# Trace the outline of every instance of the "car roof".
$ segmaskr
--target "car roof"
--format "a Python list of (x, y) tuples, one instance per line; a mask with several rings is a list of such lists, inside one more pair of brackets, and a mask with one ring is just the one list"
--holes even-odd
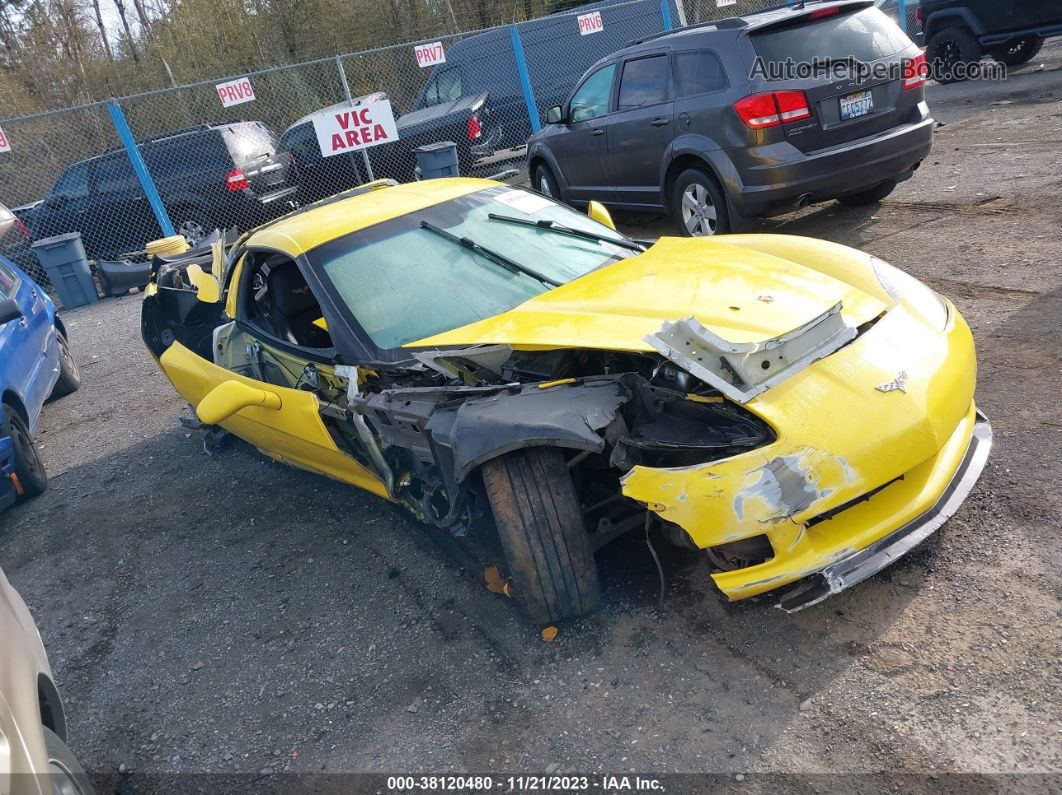
[(793, 5), (780, 5), (749, 14), (710, 21), (652, 35), (632, 42), (626, 47), (602, 58), (586, 71), (592, 70), (603, 64), (645, 51), (655, 50), (665, 46), (694, 44), (698, 38), (706, 38), (705, 44), (717, 42), (720, 34), (727, 34), (732, 38), (752, 31), (779, 24), (808, 15), (822, 8), (835, 7), (850, 7), (854, 10), (873, 6), (873, 0), (837, 0), (833, 2), (819, 2), (813, 0)]
[(349, 196), (340, 195), (314, 204), (296, 211), (254, 231), (247, 238), (246, 246), (268, 248), (283, 252), (294, 258), (323, 244), (380, 223), (483, 189), (503, 184), (491, 180), (456, 177), (427, 180), (396, 185), (381, 184), (374, 189), (372, 183), (349, 192)]
[[(158, 135), (136, 140), (138, 146), (165, 144), (172, 139), (244, 125), (259, 125), (265, 127), (263, 122), (256, 120), (247, 120), (234, 122), (216, 123), (207, 123), (169, 131)], [(66, 168), (89, 163), (126, 151), (123, 146), (119, 145), (110, 148), (96, 155), (72, 163)]]
[[(287, 127), (281, 135), (285, 135), (293, 129), (309, 121), (315, 116), (319, 114), (351, 107), (351, 104), (344, 100), (344, 101), (322, 108), (305, 115)], [(387, 92), (372, 92), (369, 94), (363, 95), (353, 98), (353, 105), (358, 106), (365, 100), (371, 97), (377, 96), (381, 99), (389, 99)]]

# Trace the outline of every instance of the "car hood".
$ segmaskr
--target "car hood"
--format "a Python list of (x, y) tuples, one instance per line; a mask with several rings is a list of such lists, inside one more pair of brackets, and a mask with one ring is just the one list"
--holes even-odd
[(520, 348), (570, 347), (636, 351), (654, 351), (644, 337), (660, 331), (663, 323), (691, 317), (722, 338), (733, 343), (755, 343), (787, 333), (841, 304), (841, 314), (848, 326), (858, 326), (881, 314), (888, 306), (877, 298), (849, 284), (793, 260), (718, 239), (662, 238), (643, 254), (600, 269), (533, 298), (507, 312), (411, 343), (407, 347), (483, 344), (507, 344)]

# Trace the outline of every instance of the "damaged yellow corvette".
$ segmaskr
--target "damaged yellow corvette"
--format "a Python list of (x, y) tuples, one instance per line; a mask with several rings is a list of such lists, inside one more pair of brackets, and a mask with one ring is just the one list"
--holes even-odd
[(371, 183), (287, 215), (235, 241), (155, 261), (156, 277), (143, 304), (145, 344), (209, 433), (231, 432), (275, 458), (370, 491), (455, 534), (498, 532), (515, 595), (536, 621), (556, 621), (589, 613), (601, 600), (593, 551), (623, 533), (655, 525), (670, 541), (707, 552), (716, 585), (733, 600), (784, 587), (780, 606), (797, 610), (850, 586), (892, 563), (939, 527), (959, 506), (983, 469), (991, 443), (990, 426), (973, 404), (976, 364), (971, 330), (953, 306), (920, 282), (870, 255), (820, 240), (765, 234), (662, 240), (645, 245), (616, 233), (602, 208), (592, 209), (599, 222), (542, 196), (486, 180), (443, 179), (411, 184)]

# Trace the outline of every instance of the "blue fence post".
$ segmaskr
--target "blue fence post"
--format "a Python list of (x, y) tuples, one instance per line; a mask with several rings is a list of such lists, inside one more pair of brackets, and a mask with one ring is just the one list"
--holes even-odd
[(660, 0), (660, 6), (663, 30), (665, 31), (669, 31), (673, 29), (670, 6), (670, 0)]
[(899, 24), (902, 30), (906, 33), (907, 31), (906, 4), (906, 0), (898, 0), (898, 10)]
[(521, 39), (517, 26), (511, 25), (509, 29), (511, 37), (513, 52), (532, 131), (537, 133), (541, 128), (537, 106), (532, 88)]
[(129, 127), (121, 107), (115, 99), (107, 100), (107, 110), (138, 179), (162, 231), (162, 235), (166, 237), (175, 235), (174, 229)]

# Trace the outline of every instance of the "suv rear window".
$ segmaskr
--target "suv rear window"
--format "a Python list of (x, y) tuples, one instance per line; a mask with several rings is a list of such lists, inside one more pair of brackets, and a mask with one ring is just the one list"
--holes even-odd
[(274, 155), (276, 151), (276, 142), (269, 130), (260, 124), (250, 123), (244, 123), (223, 128), (222, 135), (237, 166), (241, 166), (257, 158)]
[(760, 33), (753, 33), (751, 37), (756, 53), (768, 62), (783, 62), (789, 58), (798, 63), (810, 62), (815, 58), (836, 60), (851, 57), (863, 62), (872, 62), (898, 53), (910, 45), (911, 41), (894, 22), (876, 8), (867, 8), (853, 13), (843, 13), (808, 22), (800, 22), (780, 28), (770, 28)]

